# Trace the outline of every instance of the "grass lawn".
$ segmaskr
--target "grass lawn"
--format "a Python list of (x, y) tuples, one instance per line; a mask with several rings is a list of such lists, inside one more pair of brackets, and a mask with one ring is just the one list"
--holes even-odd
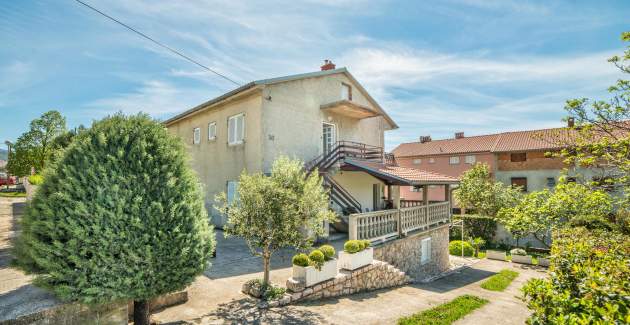
[(0, 192), (0, 197), (26, 197), (26, 193), (24, 192)]
[(518, 272), (510, 270), (504, 269), (499, 272), (499, 273), (492, 276), (482, 283), (481, 286), (482, 288), (493, 291), (504, 291), (509, 285), (519, 274)]
[(488, 303), (488, 300), (470, 295), (464, 295), (458, 297), (451, 301), (413, 315), (399, 319), (398, 322), (399, 325), (411, 325), (428, 324), (443, 325), (450, 324), (468, 314), (474, 310)]

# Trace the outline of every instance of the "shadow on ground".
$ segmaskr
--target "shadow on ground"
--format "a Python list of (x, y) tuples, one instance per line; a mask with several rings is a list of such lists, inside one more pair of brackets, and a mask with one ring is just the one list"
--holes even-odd
[(411, 286), (432, 292), (443, 293), (458, 289), (484, 279), (496, 274), (495, 272), (474, 268), (468, 267), (464, 267), (456, 272), (449, 274), (449, 275), (434, 281), (427, 283), (415, 283)]

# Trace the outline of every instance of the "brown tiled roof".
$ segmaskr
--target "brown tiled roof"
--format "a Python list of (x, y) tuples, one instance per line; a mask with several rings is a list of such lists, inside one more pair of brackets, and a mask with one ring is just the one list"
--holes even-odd
[(450, 139), (438, 140), (422, 143), (418, 142), (406, 143), (401, 144), (392, 151), (396, 157), (429, 156), (445, 154), (458, 154), (480, 152), (500, 152), (523, 151), (548, 150), (559, 149), (555, 143), (557, 139), (567, 140), (570, 131), (566, 128), (556, 128), (552, 129), (548, 129), (508, 132), (487, 135), (473, 136), (456, 139)]
[(436, 184), (446, 184), (457, 183), (458, 179), (454, 177), (433, 172), (413, 168), (388, 165), (376, 162), (357, 160), (350, 160), (346, 159), (346, 163), (369, 172), (376, 176), (381, 174), (383, 177), (395, 179), (402, 183), (409, 185)]

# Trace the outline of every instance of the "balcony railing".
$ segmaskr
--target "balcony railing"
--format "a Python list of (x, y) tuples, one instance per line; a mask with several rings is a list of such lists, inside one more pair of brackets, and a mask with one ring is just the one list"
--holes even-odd
[(365, 213), (351, 214), (349, 217), (349, 239), (354, 239), (376, 241), (384, 241), (405, 236), (411, 232), (421, 230), (426, 230), (439, 225), (450, 222), (450, 202), (441, 202), (427, 205), (422, 205), (397, 209), (384, 210)]

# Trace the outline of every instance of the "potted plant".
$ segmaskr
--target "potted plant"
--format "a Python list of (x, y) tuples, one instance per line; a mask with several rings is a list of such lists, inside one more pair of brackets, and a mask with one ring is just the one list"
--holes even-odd
[(527, 252), (523, 249), (519, 248), (515, 248), (510, 251), (512, 259), (512, 262), (516, 263), (525, 264), (532, 264), (532, 257), (531, 255), (527, 255)]
[(371, 264), (373, 260), (373, 249), (370, 245), (370, 241), (366, 240), (348, 240), (344, 245), (344, 251), (339, 253), (339, 262), (340, 268), (348, 270), (354, 270), (367, 265)]
[(541, 255), (537, 257), (538, 265), (540, 266), (549, 267), (550, 265), (550, 260), (549, 255)]
[(495, 260), (506, 261), (507, 255), (505, 251), (493, 250), (487, 250), (486, 253), (486, 258)]
[(315, 249), (308, 255), (302, 253), (294, 256), (292, 260), (293, 268), (293, 279), (300, 282), (304, 283), (305, 287), (309, 287), (321, 282), (334, 278), (337, 274), (337, 261), (334, 257), (335, 255), (335, 251), (333, 247), (329, 245), (324, 245), (319, 249)]

